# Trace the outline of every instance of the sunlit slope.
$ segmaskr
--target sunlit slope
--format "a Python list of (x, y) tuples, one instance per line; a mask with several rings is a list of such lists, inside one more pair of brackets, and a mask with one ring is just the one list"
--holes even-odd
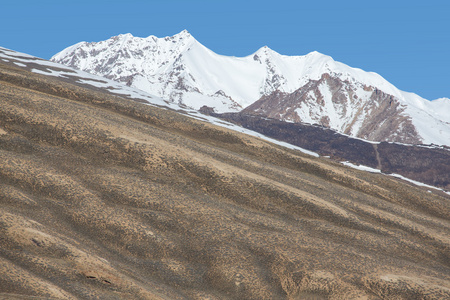
[(176, 112), (133, 102), (0, 64), (0, 296), (23, 298), (34, 296), (61, 299), (79, 298), (130, 299), (301, 299), (306, 297), (348, 299), (359, 297), (409, 299), (446, 299), (450, 297), (449, 196), (428, 192), (379, 174), (366, 173), (274, 145), (262, 140), (199, 121)]

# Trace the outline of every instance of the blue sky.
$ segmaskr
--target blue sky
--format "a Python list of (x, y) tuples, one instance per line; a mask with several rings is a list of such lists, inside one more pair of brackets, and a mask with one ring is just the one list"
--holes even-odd
[(385, 0), (369, 1), (323, 0), (295, 1), (277, 0), (271, 1), (237, 0), (154, 0), (92, 1), (42, 0), (38, 1), (0, 0), (0, 46), (47, 59), (66, 47), (81, 41), (100, 41), (122, 33), (130, 33), (135, 36), (146, 37), (153, 34), (159, 37), (170, 36), (186, 29), (201, 43), (215, 52), (223, 55), (248, 56), (264, 45), (282, 54), (289, 55), (304, 55), (312, 51), (318, 51), (351, 66), (378, 73), (402, 90), (416, 93), (428, 100), (450, 96), (450, 0), (406, 1)]

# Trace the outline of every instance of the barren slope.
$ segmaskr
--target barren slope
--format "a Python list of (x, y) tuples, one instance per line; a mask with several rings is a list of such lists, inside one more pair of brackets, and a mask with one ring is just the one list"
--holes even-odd
[(160, 109), (88, 90), (0, 63), (0, 297), (42, 299), (100, 298), (115, 299), (370, 299), (448, 299), (450, 295), (449, 196), (419, 189), (382, 175), (366, 173), (280, 147), (261, 140), (193, 119), (172, 111)]
[(244, 112), (236, 113), (217, 114), (203, 110), (201, 111), (234, 123), (272, 138), (292, 144), (338, 161), (347, 161), (354, 164), (370, 167), (379, 170), (385, 174), (390, 174), (395, 177), (397, 173), (412, 180), (448, 190), (450, 190), (450, 148), (443, 146), (409, 145), (383, 142), (379, 143), (353, 138), (321, 126), (298, 123), (285, 122), (255, 115), (248, 115)]

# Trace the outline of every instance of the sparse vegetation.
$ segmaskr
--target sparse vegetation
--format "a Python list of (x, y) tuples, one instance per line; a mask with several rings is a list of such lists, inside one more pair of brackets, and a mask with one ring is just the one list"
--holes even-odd
[(358, 299), (449, 299), (450, 295), (449, 196), (405, 184), (391, 177), (354, 170), (325, 159), (311, 157), (249, 136), (196, 120), (175, 112), (113, 97), (99, 90), (89, 90), (70, 82), (34, 74), (0, 63), (0, 297), (72, 299)]

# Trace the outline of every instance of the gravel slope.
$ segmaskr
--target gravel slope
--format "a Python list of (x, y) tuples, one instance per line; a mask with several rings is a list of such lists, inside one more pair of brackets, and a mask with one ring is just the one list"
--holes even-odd
[(0, 63), (0, 298), (41, 299), (131, 299), (450, 299), (449, 197), (405, 184), (391, 177), (354, 170), (322, 158), (317, 158), (170, 111), (115, 97)]

